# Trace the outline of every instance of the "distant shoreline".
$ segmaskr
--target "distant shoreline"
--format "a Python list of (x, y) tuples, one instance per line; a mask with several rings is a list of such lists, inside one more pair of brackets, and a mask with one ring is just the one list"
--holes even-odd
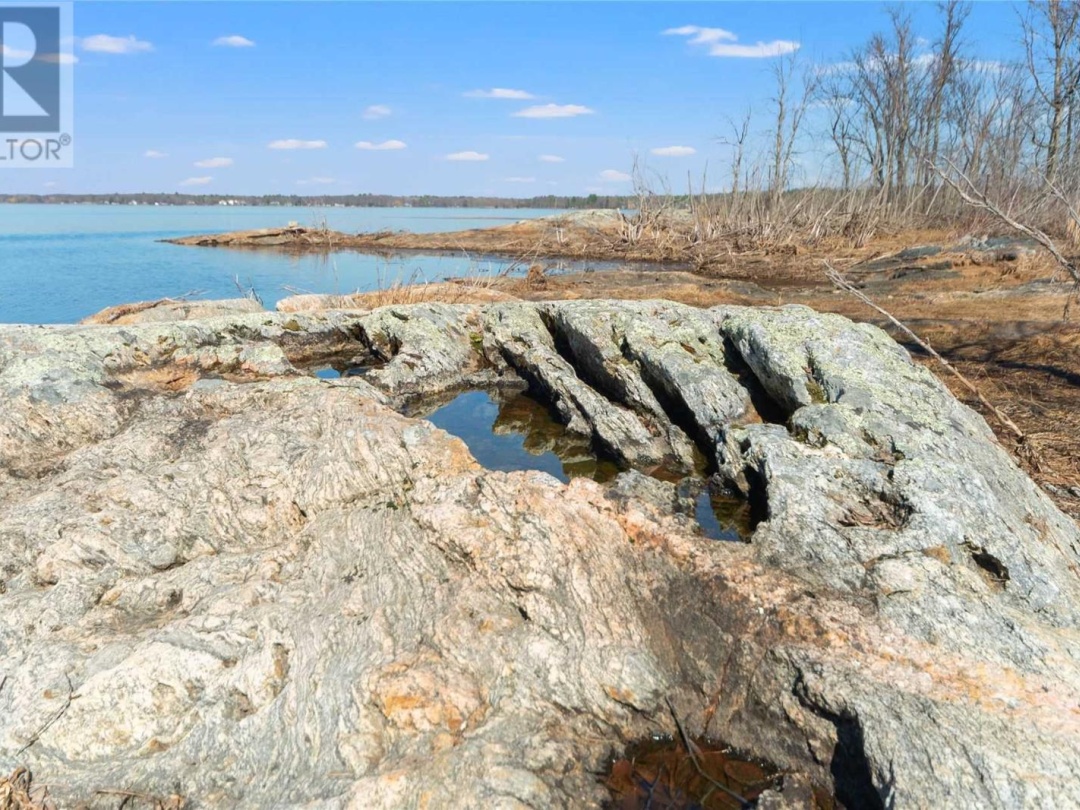
[(25, 205), (53, 204), (58, 205), (95, 205), (177, 207), (200, 206), (247, 207), (376, 208), (417, 208), (574, 210), (604, 208), (626, 208), (631, 198), (623, 196), (592, 195), (586, 196), (563, 196), (549, 195), (527, 198), (417, 195), (403, 196), (372, 194), (348, 195), (226, 195), (147, 193), (131, 194), (0, 194), (0, 204)]

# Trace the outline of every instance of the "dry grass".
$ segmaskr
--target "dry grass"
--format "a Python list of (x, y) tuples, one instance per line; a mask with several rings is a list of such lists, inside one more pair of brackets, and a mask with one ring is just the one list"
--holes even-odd
[(303, 294), (295, 295), (278, 302), (276, 309), (280, 312), (299, 312), (325, 310), (367, 310), (381, 307), (428, 303), (467, 304), (482, 304), (518, 300), (513, 294), (485, 285), (453, 280), (446, 282), (423, 284), (408, 284), (396, 282), (384, 288), (367, 292), (358, 292), (346, 295)]
[(34, 788), (32, 774), (27, 769), (19, 767), (8, 777), (0, 777), (0, 810), (51, 810), (56, 806), (47, 796), (47, 792)]
[[(49, 794), (47, 786), (37, 785), (30, 771), (20, 766), (9, 776), (0, 778), (0, 810), (58, 810), (59, 806)], [(117, 789), (100, 789), (94, 792), (98, 796), (111, 800), (119, 810), (185, 810), (187, 803), (183, 796), (174, 795), (163, 797), (137, 791)]]

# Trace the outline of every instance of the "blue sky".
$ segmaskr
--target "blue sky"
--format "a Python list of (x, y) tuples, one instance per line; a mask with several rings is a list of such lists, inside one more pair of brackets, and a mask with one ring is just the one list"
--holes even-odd
[[(883, 5), (869, 2), (682, 3), (224, 2), (75, 2), (75, 108), (76, 168), (68, 170), (4, 170), (0, 185), (3, 192), (129, 192), (473, 194), (515, 196), (627, 192), (634, 153), (652, 172), (680, 190), (708, 166), (714, 186), (724, 185), (729, 150), (716, 140), (750, 104), (756, 112), (754, 132), (766, 130), (773, 58), (749, 55), (798, 48), (800, 59), (820, 64), (840, 61), (886, 22)], [(1016, 59), (1017, 11), (1012, 4), (984, 2), (975, 5), (965, 34), (971, 55), (986, 59)], [(919, 33), (930, 38), (937, 31), (932, 3), (909, 4)], [(814, 120), (810, 120), (801, 160), (805, 172), (816, 172)], [(702, 35), (686, 27), (723, 30)]]

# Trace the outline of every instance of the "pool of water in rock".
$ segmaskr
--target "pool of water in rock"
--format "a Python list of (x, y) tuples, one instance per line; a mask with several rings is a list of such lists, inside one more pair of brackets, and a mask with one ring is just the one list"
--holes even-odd
[(522, 393), (510, 394), (500, 401), (486, 391), (470, 391), (462, 394), (425, 417), (433, 424), (463, 440), (479, 463), (489, 469), (504, 471), (538, 470), (549, 473), (564, 483), (574, 477), (585, 476), (601, 482), (611, 481), (621, 470), (614, 463), (597, 458), (586, 440), (568, 432), (542, 404)]
[[(633, 741), (618, 755), (614, 756), (601, 780), (612, 798), (606, 807), (619, 810), (744, 810), (760, 806), (758, 800), (765, 790), (786, 786), (784, 773), (777, 767), (748, 753), (739, 751), (718, 740), (702, 737), (693, 739), (694, 755), (689, 754), (684, 739), (659, 736)], [(768, 806), (799, 807), (808, 810), (845, 810), (829, 787), (812, 783), (796, 798), (789, 794), (787, 800)]]
[(695, 517), (706, 537), (716, 540), (735, 542), (745, 542), (752, 533), (752, 521), (749, 503), (735, 496), (713, 492), (707, 487), (700, 492), (695, 501)]
[(722, 742), (701, 738), (694, 740), (695, 754), (691, 757), (682, 741), (665, 737), (656, 737), (632, 742), (621, 755), (613, 759), (603, 781), (612, 798), (611, 807), (621, 810), (740, 810), (753, 806), (761, 792), (778, 784), (778, 769), (762, 761), (735, 751)]
[(370, 366), (361, 365), (338, 368), (331, 365), (326, 365), (313, 370), (314, 375), (321, 379), (334, 379), (363, 376), (370, 370)]
[[(546, 406), (524, 393), (493, 394), (481, 389), (458, 394), (455, 399), (423, 416), (438, 427), (463, 440), (479, 463), (489, 469), (503, 471), (539, 470), (548, 473), (566, 484), (571, 478), (585, 476), (602, 483), (609, 482), (626, 469), (611, 461), (598, 457), (587, 439), (569, 432)], [(711, 539), (743, 543), (751, 533), (749, 505), (741, 499), (713, 491), (704, 484), (704, 459), (701, 467), (693, 477), (677, 476), (667, 469), (654, 470), (650, 473), (661, 480), (669, 481), (690, 492), (694, 503), (693, 514), (705, 536)]]

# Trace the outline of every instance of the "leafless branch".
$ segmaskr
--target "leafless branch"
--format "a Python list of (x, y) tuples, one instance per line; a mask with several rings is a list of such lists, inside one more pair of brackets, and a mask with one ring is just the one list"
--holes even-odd
[(905, 324), (873, 301), (849, 282), (829, 263), (825, 262), (827, 276), (834, 285), (850, 294), (883, 316), (909, 337), (940, 364), (977, 398), (980, 403), (989, 411), (1022, 442), (1026, 437), (1022, 430), (1007, 416), (986, 399), (979, 389), (931, 346), (914, 332)]
[(967, 204), (990, 213), (1010, 227), (1037, 242), (1052, 255), (1055, 260), (1069, 275), (1076, 284), (1080, 284), (1080, 272), (1074, 262), (1066, 257), (1047, 234), (1038, 228), (1026, 225), (1013, 218), (975, 186), (969, 178), (965, 175), (949, 159), (943, 159), (949, 170), (945, 170), (934, 164), (934, 170)]

